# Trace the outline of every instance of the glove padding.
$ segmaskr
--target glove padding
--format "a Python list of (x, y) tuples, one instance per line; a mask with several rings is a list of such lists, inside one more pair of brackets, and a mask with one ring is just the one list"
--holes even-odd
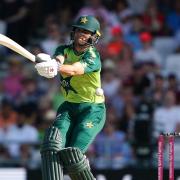
[(50, 60), (49, 60), (45, 62), (37, 63), (35, 66), (35, 67), (37, 70), (39, 75), (40, 75), (47, 78), (52, 78), (56, 76), (59, 70), (61, 64), (54, 59)]
[(38, 63), (42, 62), (51, 61), (52, 60), (50, 56), (50, 55), (43, 53), (39, 53), (36, 57), (36, 62)]

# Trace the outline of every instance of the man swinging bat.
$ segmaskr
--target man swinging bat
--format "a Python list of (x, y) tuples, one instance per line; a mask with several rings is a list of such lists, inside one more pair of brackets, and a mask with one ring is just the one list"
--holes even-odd
[(97, 19), (92, 16), (81, 16), (73, 26), (71, 36), (72, 44), (57, 47), (53, 58), (52, 60), (48, 54), (40, 54), (35, 57), (44, 62), (36, 63), (35, 67), (40, 75), (48, 78), (52, 78), (59, 74), (61, 78), (61, 86), (65, 101), (58, 109), (56, 118), (52, 125), (47, 129), (41, 149), (42, 165), (42, 170), (43, 180), (63, 180), (63, 168), (68, 173), (72, 180), (94, 180), (95, 178), (91, 172), (87, 158), (84, 154), (96, 136), (104, 126), (106, 110), (105, 111), (104, 96), (101, 87), (100, 73), (101, 69), (101, 63), (99, 54), (96, 49), (95, 46), (100, 36), (100, 25)]

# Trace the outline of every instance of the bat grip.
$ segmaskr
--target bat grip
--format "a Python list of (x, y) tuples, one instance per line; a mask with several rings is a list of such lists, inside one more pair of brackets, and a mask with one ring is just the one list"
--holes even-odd
[(37, 63), (46, 62), (37, 56), (35, 56), (35, 63)]

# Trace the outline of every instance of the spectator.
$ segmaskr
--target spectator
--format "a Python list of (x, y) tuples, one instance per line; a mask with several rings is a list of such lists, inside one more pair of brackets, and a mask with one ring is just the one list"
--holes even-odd
[(126, 55), (126, 51), (128, 51), (128, 53), (132, 53), (131, 50), (130, 45), (124, 40), (123, 35), (122, 29), (118, 26), (116, 26), (111, 29), (111, 38), (107, 44), (106, 50), (107, 56), (107, 57), (112, 59), (116, 64), (119, 64), (119, 62), (121, 59), (125, 59)]
[(116, 69), (118, 77), (120, 78), (122, 82), (132, 75), (133, 73), (133, 54), (131, 46), (129, 44), (125, 44), (124, 47), (121, 52), (119, 56), (118, 62), (116, 64)]
[(20, 154), (19, 160), (20, 158), (19, 165), (19, 166), (27, 168), (28, 167), (28, 163), (30, 159), (31, 153), (30, 155), (30, 151), (31, 149), (29, 144), (22, 144), (20, 147), (19, 151), (20, 151), (19, 155)]
[(168, 90), (174, 91), (176, 95), (176, 102), (179, 106), (180, 102), (180, 92), (179, 81), (175, 74), (169, 74), (167, 80), (167, 86)]
[(124, 34), (127, 35), (131, 32), (132, 26), (132, 22), (134, 15), (133, 11), (129, 9), (126, 9), (126, 10), (122, 12), (120, 17), (121, 27)]
[(118, 130), (119, 124), (119, 119), (116, 111), (112, 105), (109, 109), (108, 107), (107, 113), (107, 117), (106, 118), (108, 122), (109, 123), (115, 125), (115, 126)]
[(125, 86), (129, 86), (133, 87), (133, 92), (135, 96), (136, 99), (137, 97), (137, 99), (141, 97), (145, 92), (146, 94), (146, 92), (150, 86), (151, 82), (149, 76), (148, 78), (147, 71), (146, 73), (144, 66), (145, 68), (145, 65), (141, 63), (136, 63), (138, 64), (134, 64), (133, 71), (133, 72), (132, 76), (128, 77), (123, 83)]
[(172, 2), (171, 0), (158, 0), (157, 2), (158, 8), (162, 13), (166, 15), (171, 11), (172, 11), (174, 4), (175, 1)]
[(117, 94), (113, 97), (112, 96), (111, 105), (115, 110), (118, 118), (121, 118), (122, 117), (125, 106), (129, 104), (134, 104), (134, 106), (136, 102), (135, 97), (134, 95), (132, 86), (122, 86), (119, 90)]
[(32, 44), (30, 47), (30, 52), (31, 50), (32, 54), (36, 55), (40, 53), (44, 53), (44, 52), (40, 44), (36, 43), (38, 44), (34, 43), (36, 44)]
[(128, 4), (132, 11), (133, 9), (134, 13), (139, 14), (143, 14), (147, 6), (150, 1), (151, 0), (135, 0), (137, 1), (131, 0), (127, 0)]
[(163, 26), (164, 28), (165, 19), (164, 15), (160, 12), (159, 13), (157, 5), (155, 1), (152, 1), (151, 3), (150, 1), (145, 12), (143, 15), (143, 21), (147, 31), (151, 32), (153, 35), (157, 35), (161, 33)]
[(120, 130), (126, 133), (127, 134), (127, 138), (129, 138), (130, 134), (128, 133), (131, 133), (130, 130), (131, 123), (132, 125), (136, 114), (136, 107), (134, 102), (134, 104), (132, 103), (128, 103), (125, 105), (124, 106), (123, 112), (118, 124)]
[(29, 118), (36, 115), (38, 107), (38, 103), (42, 95), (40, 89), (39, 91), (38, 85), (35, 79), (28, 77), (30, 78), (25, 78), (22, 80), (22, 84), (23, 88), (22, 92), (18, 100), (17, 105), (22, 107), (24, 112)]
[(167, 89), (165, 85), (165, 81), (164, 77), (160, 74), (156, 74), (152, 84), (151, 83), (151, 87), (147, 90), (146, 94), (147, 92), (146, 96), (151, 97), (152, 97), (152, 99), (155, 105), (158, 106), (162, 105), (163, 100)]
[(21, 0), (10, 0), (12, 1), (7, 0), (3, 0), (1, 1), (0, 12), (0, 19), (2, 19), (7, 25), (6, 35), (14, 40), (19, 43), (25, 45), (27, 42), (28, 27), (26, 23), (27, 23), (28, 13), (28, 6), (26, 6), (25, 2)]
[(109, 26), (113, 25), (110, 16), (111, 18), (109, 11), (105, 8), (107, 7), (103, 6), (102, 0), (90, 0), (92, 1), (87, 1), (89, 2), (85, 5), (87, 6), (82, 7), (79, 11), (76, 17), (77, 18), (83, 15), (92, 15), (98, 18), (98, 17), (103, 18), (103, 22), (104, 20), (108, 26)]
[(121, 21), (121, 17), (124, 13), (125, 12), (130, 9), (128, 7), (126, 1), (122, 0), (116, 0), (113, 5), (114, 7), (111, 13), (112, 17), (113, 18), (115, 23), (114, 22), (114, 26), (118, 26), (121, 25), (119, 26), (123, 25), (120, 23), (122, 23)]
[(38, 133), (37, 129), (32, 126), (33, 125), (27, 124), (25, 122), (27, 117), (25, 116), (24, 111), (23, 113), (21, 109), (19, 109), (17, 124), (15, 124), (9, 127), (3, 136), (0, 136), (3, 138), (3, 142), (7, 148), (12, 158), (20, 158), (21, 155), (20, 150), (22, 144), (31, 144), (38, 143)]
[(154, 134), (156, 138), (160, 133), (165, 132), (171, 133), (176, 131), (177, 125), (180, 121), (180, 110), (179, 106), (176, 105), (176, 101), (175, 94), (173, 91), (169, 90), (170, 91), (167, 91), (164, 97), (163, 105), (160, 107), (156, 109), (155, 108), (154, 115)]
[(107, 100), (109, 99), (116, 94), (119, 88), (121, 83), (114, 71), (116, 69), (112, 68), (109, 68), (111, 67), (107, 68), (107, 66), (104, 70), (103, 74), (104, 76), (102, 80), (102, 85), (106, 98), (107, 96)]
[(41, 117), (36, 117), (40, 119), (39, 121), (40, 121), (38, 125), (37, 125), (39, 133), (39, 139), (42, 140), (43, 140), (44, 135), (45, 131), (50, 125), (56, 116), (56, 112), (54, 110), (51, 109), (47, 110), (46, 111)]
[(139, 37), (139, 34), (145, 30), (145, 28), (144, 24), (142, 20), (142, 17), (139, 15), (134, 15), (132, 18), (132, 25), (129, 33), (124, 36), (125, 41), (129, 44), (130, 44), (133, 51), (134, 52), (135, 52), (140, 49), (142, 48), (142, 44)]
[[(0, 164), (1, 166), (5, 167), (8, 166), (6, 165), (10, 163), (8, 163), (11, 159), (11, 158), (6, 148), (1, 144), (0, 145)], [(1, 129), (0, 131), (0, 136), (1, 134)]]
[(49, 55), (53, 55), (54, 52), (56, 47), (61, 43), (64, 42), (63, 36), (61, 34), (59, 25), (55, 22), (51, 22), (47, 21), (46, 27), (45, 27), (47, 31), (46, 37), (47, 36), (40, 44), (40, 45), (45, 53), (48, 53)]
[(12, 103), (13, 102), (9, 100), (4, 98), (2, 101), (1, 105), (0, 116), (0, 128), (4, 129), (5, 127), (5, 129), (10, 126), (13, 125), (15, 125), (17, 121), (17, 114), (14, 110)]
[(59, 10), (57, 12), (57, 21), (60, 26), (60, 28), (59, 26), (61, 32), (64, 36), (64, 37), (68, 38), (69, 36), (69, 30), (68, 28), (71, 22), (72, 16), (72, 14), (71, 7), (67, 5), (67, 6), (62, 9), (62, 7), (59, 7)]
[(176, 33), (180, 28), (180, 22), (179, 24), (180, 20), (180, 2), (179, 0), (175, 0), (174, 6), (174, 10), (167, 15), (167, 17), (166, 22), (168, 26), (173, 33)]
[(107, 45), (107, 49), (108, 55), (106, 56), (111, 57), (111, 56), (115, 57), (120, 54), (120, 53), (122, 49), (124, 44), (123, 39), (122, 31), (120, 27), (116, 26), (118, 27), (113, 27), (111, 30), (111, 35), (112, 35), (110, 40), (108, 44)]
[(18, 165), (18, 166), (30, 169), (38, 169), (36, 168), (40, 167), (41, 161), (39, 150), (39, 146), (34, 145), (27, 143), (28, 144), (25, 143), (21, 144), (20, 149), (20, 153), (19, 162), (18, 160), (16, 164)]
[(21, 93), (22, 91), (22, 86), (21, 82), (23, 78), (22, 69), (22, 64), (18, 56), (13, 55), (8, 58), (9, 64), (9, 69), (7, 74), (5, 78), (4, 76), (3, 82), (3, 86), (4, 90), (8, 96), (16, 101)]
[(130, 35), (138, 35), (142, 32), (146, 30), (145, 24), (144, 23), (142, 19), (142, 16), (138, 15), (134, 15), (132, 19), (132, 27), (131, 28)]
[(92, 146), (95, 146), (91, 149), (93, 149), (95, 154), (94, 166), (98, 169), (106, 169), (108, 168), (117, 169), (126, 167), (132, 163), (132, 150), (126, 140), (126, 136), (124, 132), (116, 130), (113, 124), (107, 123), (102, 133), (99, 134), (95, 140), (95, 141)]
[(160, 55), (153, 47), (152, 44), (153, 37), (152, 36), (149, 32), (142, 32), (139, 37), (141, 41), (142, 45), (142, 49), (141, 49), (136, 52), (135, 53), (135, 61), (138, 62), (144, 63), (151, 62), (155, 64), (156, 66), (161, 67), (162, 63), (163, 63)]
[(178, 84), (178, 80), (175, 74), (169, 74), (167, 78), (168, 82), (167, 81), (168, 85), (168, 89), (173, 91), (176, 92), (180, 89), (177, 88), (179, 88)]
[(101, 58), (103, 59), (107, 58), (106, 46), (109, 42), (111, 38), (111, 27), (109, 26), (108, 25), (106, 21), (101, 17), (98, 17), (98, 19), (101, 25), (101, 33), (102, 35), (98, 42), (97, 46), (96, 44), (98, 51), (99, 49), (100, 55), (101, 53)]

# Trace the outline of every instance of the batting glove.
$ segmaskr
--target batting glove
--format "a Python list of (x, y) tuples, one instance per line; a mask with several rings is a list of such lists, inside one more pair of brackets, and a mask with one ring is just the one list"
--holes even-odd
[(56, 59), (52, 59), (52, 60), (49, 61), (49, 60), (45, 62), (37, 63), (35, 66), (35, 67), (37, 70), (38, 74), (44, 77), (48, 78), (52, 78), (56, 76), (60, 68), (61, 64), (60, 62), (55, 60)]
[(52, 60), (50, 56), (50, 55), (43, 53), (39, 53), (36, 57), (36, 61), (37, 63), (44, 62)]

